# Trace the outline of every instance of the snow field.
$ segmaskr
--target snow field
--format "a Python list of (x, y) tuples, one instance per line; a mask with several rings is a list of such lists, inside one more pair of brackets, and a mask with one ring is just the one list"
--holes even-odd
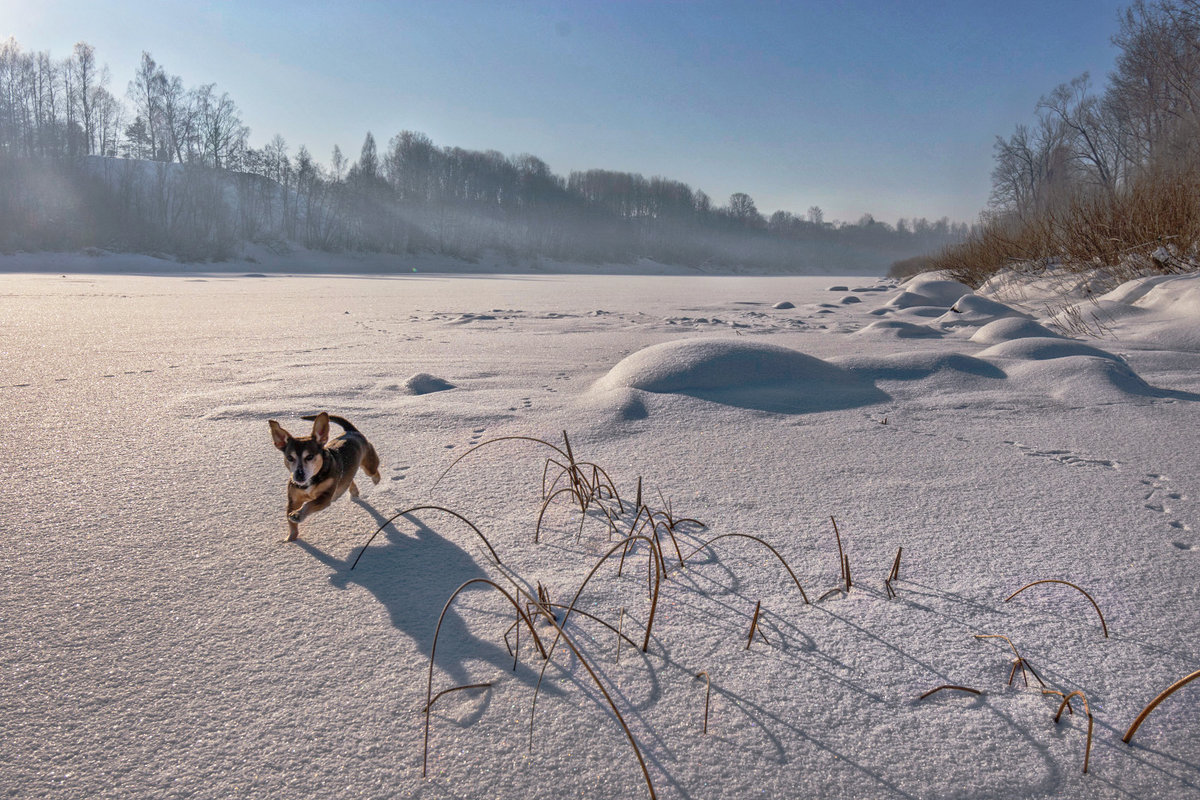
[[(603, 465), (627, 500), (642, 476), (648, 503), (706, 523), (679, 529), (683, 555), (722, 533), (757, 535), (780, 550), (813, 602), (805, 605), (787, 572), (765, 549), (733, 536), (699, 551), (681, 571), (671, 545), (648, 653), (623, 645), (607, 627), (573, 616), (569, 630), (628, 721), (659, 797), (1198, 797), (1197, 689), (1187, 686), (1154, 712), (1129, 748), (1119, 740), (1136, 713), (1163, 688), (1198, 667), (1196, 402), (1200, 376), (1189, 279), (1124, 289), (1100, 302), (1109, 336), (1085, 341), (1049, 338), (1015, 315), (980, 324), (943, 324), (961, 298), (914, 283), (880, 292), (869, 278), (829, 293), (830, 278), (410, 277), (398, 278), (8, 275), (0, 302), (0, 388), (14, 431), (2, 469), (11, 493), (0, 548), (5, 601), (0, 609), (0, 792), (10, 796), (647, 797), (631, 746), (578, 661), (560, 647), (545, 674), (529, 749), (529, 704), (542, 664), (523, 635), (517, 671), (502, 637), (515, 615), (495, 591), (465, 591), (447, 613), (439, 639), (433, 691), (479, 681), (493, 686), (442, 696), (431, 715), (429, 778), (421, 779), (426, 667), (437, 617), (456, 586), (475, 577), (504, 578), (476, 536), (453, 516), (426, 510), (386, 525), (353, 571), (348, 567), (373, 531), (400, 509), (427, 503), (452, 508), (481, 528), (512, 575), (564, 604), (614, 541), (602, 518), (552, 503), (534, 545), (545, 449), (531, 443), (488, 444), (433, 481), (469, 447), (499, 436), (570, 437), (576, 457)], [(306, 521), (298, 543), (283, 545), (283, 477), (265, 419), (302, 431), (301, 415), (324, 409), (351, 419), (379, 449), (385, 479)], [(581, 597), (580, 609), (641, 633), (648, 613), (645, 548), (621, 572), (606, 563)], [(1088, 776), (1082, 774), (1086, 722), (1080, 713), (1052, 722), (1058, 700), (1009, 677), (1013, 655), (1004, 642), (975, 634), (1005, 634), (1052, 688), (1085, 691), (1096, 721)], [(1096, 597), (1111, 631), (1105, 640), (1092, 607), (1066, 586), (1035, 586), (1005, 604), (1012, 591), (1040, 577), (1072, 580)], [(830, 516), (837, 518), (855, 586), (815, 602), (841, 582)], [(991, 296), (1048, 327), (1055, 322), (1034, 303)], [(984, 694), (917, 696), (942, 683), (969, 685)], [(894, 600), (883, 587), (898, 546), (905, 548)], [(708, 735), (702, 732), (704, 670), (713, 680)], [(752, 614), (761, 600), (761, 637), (745, 648)]]

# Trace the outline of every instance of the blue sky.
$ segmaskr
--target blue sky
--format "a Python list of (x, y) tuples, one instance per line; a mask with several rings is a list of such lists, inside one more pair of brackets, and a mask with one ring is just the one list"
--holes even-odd
[(258, 147), (279, 132), (294, 152), (303, 143), (325, 164), (335, 143), (355, 159), (368, 130), (382, 146), (401, 129), (425, 132), (439, 145), (536, 154), (562, 176), (576, 169), (601, 168), (677, 178), (725, 203), (732, 192), (750, 193), (763, 213), (822, 206), (828, 219), (855, 220), (865, 212), (892, 223), (900, 216), (973, 220), (987, 201), (993, 139), (1032, 117), (1037, 98), (1086, 70), (1101, 87), (1113, 64), (1118, 11), (1130, 3), (1099, 0), (949, 2), (661, 2), (646, 0), (368, 2), (340, 5), (299, 0), (252, 2), (45, 0), (0, 0), (0, 38), (14, 37), (24, 48), (66, 57), (75, 41), (87, 40), (111, 71), (110, 91), (123, 95), (143, 49), (188, 86), (214, 82), (236, 101)]

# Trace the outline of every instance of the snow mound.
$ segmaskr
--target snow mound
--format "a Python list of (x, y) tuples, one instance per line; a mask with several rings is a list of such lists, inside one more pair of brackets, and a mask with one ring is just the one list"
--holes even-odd
[(1055, 318), (1068, 325), (1072, 320), (1081, 320), (1091, 330), (1113, 335), (1123, 341), (1157, 349), (1193, 352), (1200, 352), (1200, 275), (1159, 275), (1134, 279), (1101, 296), (1064, 309)]
[(970, 337), (970, 341), (982, 344), (996, 344), (1022, 338), (1059, 338), (1058, 334), (1030, 319), (1023, 317), (1004, 317), (985, 324), (981, 327)]
[(994, 345), (978, 353), (978, 358), (992, 358), (1030, 360), (1038, 361), (1083, 356), (1098, 358), (1124, 363), (1119, 357), (1105, 350), (1082, 342), (1056, 337), (1031, 337), (1011, 340)]
[(1175, 276), (1163, 275), (1155, 275), (1133, 279), (1122, 284), (1108, 293), (1100, 296), (1097, 300), (1117, 303), (1134, 304), (1162, 283), (1173, 280)]
[(944, 315), (939, 318), (938, 323), (947, 326), (982, 326), (997, 320), (1010, 317), (1028, 318), (1028, 315), (1002, 303), (972, 294), (968, 294), (959, 298)]
[(740, 407), (789, 413), (799, 413), (856, 407), (888, 398), (868, 380), (821, 359), (780, 346), (748, 341), (721, 339), (686, 339), (649, 346), (623, 359), (593, 386), (593, 391), (604, 392), (631, 389), (660, 394), (684, 395)]
[(838, 360), (839, 365), (864, 378), (875, 380), (908, 381), (919, 381), (940, 373), (957, 377), (952, 379), (965, 387), (969, 377), (1000, 379), (1006, 377), (1005, 372), (990, 362), (960, 353), (935, 350), (918, 351), (880, 355), (862, 355), (845, 357)]
[(973, 294), (972, 288), (958, 281), (917, 277), (905, 284), (904, 290), (890, 300), (886, 305), (898, 308), (906, 308), (920, 306), (930, 306), (948, 308), (965, 295)]
[(395, 389), (403, 393), (413, 395), (422, 395), (457, 388), (455, 385), (446, 380), (427, 373), (417, 373), (407, 379)]
[(774, 304), (772, 308), (779, 310), (791, 309), (795, 308), (794, 302), (786, 301), (781, 301)]
[(1155, 388), (1149, 385), (1124, 362), (1088, 356), (1063, 356), (1048, 359), (1020, 362), (1006, 368), (1014, 386), (1036, 394), (1044, 394), (1062, 402), (1083, 407), (1125, 402), (1132, 396), (1151, 398), (1185, 396), (1184, 394)]
[(857, 331), (854, 335), (877, 335), (900, 339), (913, 338), (929, 338), (943, 336), (942, 332), (931, 327), (898, 320), (878, 320)]

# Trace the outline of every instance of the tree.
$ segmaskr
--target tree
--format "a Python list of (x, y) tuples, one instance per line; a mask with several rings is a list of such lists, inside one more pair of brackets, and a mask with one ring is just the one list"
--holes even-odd
[(221, 169), (235, 169), (245, 146), (250, 129), (243, 125), (236, 105), (225, 91), (219, 97), (215, 91), (215, 84), (206, 84), (196, 90), (195, 99), (197, 130), (201, 147), (201, 157), (206, 164)]
[(810, 223), (817, 226), (822, 226), (824, 223), (824, 211), (818, 206), (814, 205), (809, 207), (807, 211), (807, 218)]
[(1062, 84), (1040, 100), (1037, 108), (1048, 116), (1050, 124), (1061, 126), (1061, 138), (1065, 146), (1069, 148), (1072, 160), (1078, 165), (1085, 180), (1096, 185), (1110, 195), (1115, 191), (1118, 166), (1115, 138), (1103, 115), (1100, 100), (1089, 91), (1089, 76), (1086, 72), (1066, 84)]
[(765, 223), (752, 198), (746, 193), (739, 192), (731, 195), (729, 201), (728, 212), (732, 218), (742, 225), (749, 227), (762, 227)]
[(68, 100), (77, 107), (78, 118), (83, 130), (83, 151), (88, 154), (95, 152), (97, 140), (95, 108), (96, 93), (102, 89), (107, 81), (107, 75), (97, 67), (94, 48), (82, 41), (74, 45), (72, 58), (68, 62), (68, 67), (73, 73), (73, 94)]
[(373, 183), (379, 176), (379, 164), (376, 143), (372, 133), (367, 132), (360, 154), (360, 158), (356, 165), (357, 177), (364, 182)]
[(164, 74), (148, 51), (143, 52), (133, 80), (129, 84), (128, 95), (134, 104), (135, 112), (141, 119), (144, 127), (148, 152), (147, 157), (153, 159), (160, 159), (160, 139), (158, 134), (162, 126), (162, 96), (166, 82)]
[(346, 167), (346, 160), (339, 146), (335, 144), (332, 151), (331, 158), (331, 162), (332, 176), (335, 183), (340, 183), (343, 177)]

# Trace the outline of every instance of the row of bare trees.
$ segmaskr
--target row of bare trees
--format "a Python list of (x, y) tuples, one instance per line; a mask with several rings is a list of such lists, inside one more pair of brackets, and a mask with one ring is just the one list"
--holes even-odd
[(830, 223), (815, 205), (803, 217), (782, 210), (766, 218), (748, 193), (734, 193), (723, 206), (679, 180), (599, 169), (559, 176), (539, 157), (439, 146), (422, 133), (402, 130), (381, 147), (369, 132), (355, 161), (335, 147), (326, 168), (302, 145), (294, 155), (280, 134), (258, 149), (247, 145), (249, 134), (232, 99), (209, 83), (190, 88), (144, 52), (122, 102), (108, 90), (111, 78), (89, 45), (81, 42), (64, 61), (25, 51), (11, 39), (0, 46), (0, 250), (88, 246), (168, 253), (191, 259), (228, 257), (244, 242), (335, 251), (429, 252), (470, 259), (490, 251), (514, 258), (631, 262), (639, 258), (699, 266), (743, 266), (759, 270), (882, 270), (890, 261), (941, 247), (966, 235), (966, 226), (922, 219), (887, 225), (866, 214), (855, 224)]
[(1200, 239), (1200, 0), (1139, 0), (1119, 14), (1119, 32), (1111, 39), (1120, 52), (1105, 86), (1096, 88), (1086, 73), (1041, 98), (1032, 125), (1018, 125), (1012, 136), (996, 140), (991, 199), (984, 223), (962, 246), (951, 249), (936, 265), (960, 270), (961, 277), (977, 281), (1009, 261), (1057, 263), (1084, 269), (1100, 264), (1118, 267), (1121, 275), (1141, 270), (1200, 266), (1196, 247)]
[(93, 46), (84, 42), (76, 43), (70, 56), (58, 61), (47, 52), (28, 52), (12, 38), (0, 43), (0, 153), (9, 156), (51, 158), (99, 155), (239, 169), (249, 133), (232, 98), (209, 83), (186, 90), (180, 77), (171, 75), (145, 51), (126, 92), (129, 107), (109, 90), (111, 79), (108, 68), (98, 64)]

